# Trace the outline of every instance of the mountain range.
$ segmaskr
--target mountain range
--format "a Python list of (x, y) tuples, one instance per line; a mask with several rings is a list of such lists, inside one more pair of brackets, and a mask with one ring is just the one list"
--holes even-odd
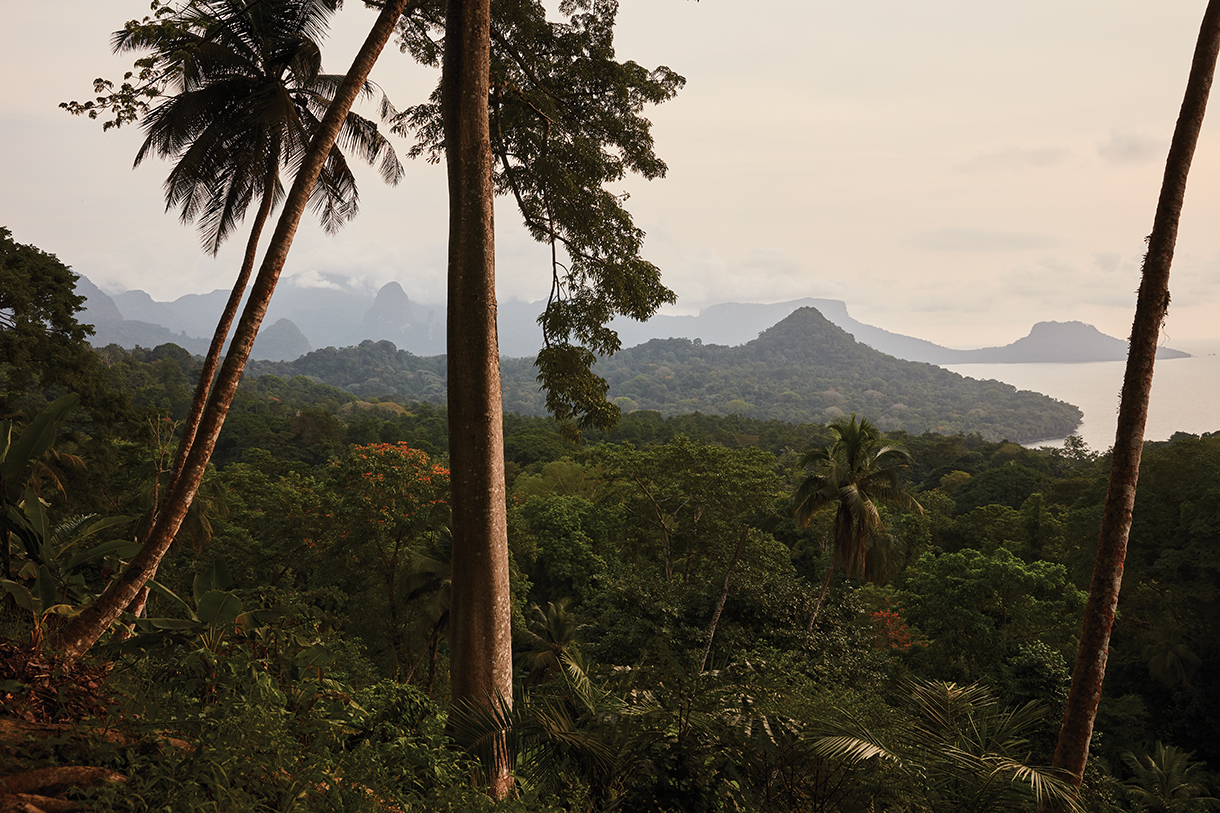
[[(682, 338), (654, 339), (599, 360), (593, 369), (610, 383), (609, 396), (625, 413), (643, 410), (670, 416), (697, 412), (707, 415), (736, 415), (794, 423), (824, 423), (853, 413), (871, 419), (879, 428), (913, 433), (978, 434), (985, 439), (1027, 442), (1070, 435), (1080, 423), (1081, 413), (1075, 406), (997, 381), (968, 378), (931, 364), (901, 360), (863, 345), (812, 307), (801, 307), (748, 343), (730, 347)], [(269, 374), (291, 381), (303, 377), (339, 387), (364, 398), (444, 404), (446, 395), (446, 357), (418, 356), (395, 347), (392, 342), (366, 340), (355, 346), (319, 349), (290, 362), (253, 361), (246, 369), (251, 378)], [(504, 410), (524, 416), (547, 413), (531, 359), (506, 357), (501, 365)]]
[[(623, 318), (613, 322), (625, 349), (658, 338), (685, 338), (707, 344), (734, 346), (746, 344), (799, 309), (810, 306), (861, 343), (899, 359), (933, 364), (1112, 361), (1125, 359), (1127, 343), (1081, 322), (1039, 322), (1027, 335), (1006, 346), (964, 350), (944, 347), (925, 340), (899, 334), (854, 320), (841, 300), (807, 298), (772, 304), (726, 303), (707, 307), (696, 316), (657, 315), (644, 324)], [(253, 351), (254, 359), (281, 361), (295, 359), (317, 348), (354, 346), (365, 340), (385, 340), (419, 357), (445, 353), (445, 307), (412, 301), (400, 284), (392, 281), (373, 294), (353, 288), (308, 288), (288, 283), (279, 286)], [(144, 291), (134, 290), (109, 296), (81, 275), (76, 290), (87, 298), (82, 320), (95, 326), (94, 344), (154, 347), (171, 341), (196, 354), (204, 354), (229, 293), (222, 288), (204, 295), (190, 294), (169, 302), (156, 301)], [(509, 358), (534, 358), (542, 341), (536, 319), (546, 305), (510, 300), (499, 303), (500, 354)], [(1162, 347), (1157, 358), (1181, 358), (1190, 354)]]

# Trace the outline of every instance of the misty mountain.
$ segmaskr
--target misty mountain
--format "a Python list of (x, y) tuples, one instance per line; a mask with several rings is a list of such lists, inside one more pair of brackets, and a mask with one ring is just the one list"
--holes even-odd
[(251, 352), (253, 358), (275, 361), (292, 360), (308, 353), (313, 349), (308, 340), (296, 325), (289, 319), (280, 319), (272, 324), (261, 329), (258, 334)]
[[(78, 276), (75, 292), (85, 297), (84, 307), (78, 315), (78, 321), (94, 326), (94, 335), (89, 338), (90, 343), (96, 347), (116, 344), (129, 349), (138, 345), (150, 348), (169, 343), (177, 344), (192, 353), (202, 355), (207, 352), (209, 340), (195, 337), (182, 332), (175, 332), (165, 325), (133, 318), (126, 318), (113, 299), (99, 289), (84, 276)], [(147, 311), (133, 309), (133, 314), (146, 315)]]
[[(882, 429), (912, 432), (977, 433), (989, 440), (1009, 439), (1022, 442), (1069, 435), (1080, 424), (1081, 412), (1069, 404), (997, 381), (977, 381), (930, 364), (901, 360), (863, 345), (812, 308), (800, 308), (751, 342), (733, 347), (683, 339), (655, 339), (599, 361), (594, 369), (610, 383), (610, 397), (626, 412), (651, 409), (667, 416), (697, 412), (713, 415), (737, 414), (796, 423), (821, 423), (854, 413), (872, 419)], [(446, 388), (445, 356), (417, 356), (387, 341), (365, 341), (356, 347), (320, 349), (289, 363), (253, 362), (250, 375), (272, 374), (285, 378), (301, 375), (365, 396), (444, 403)], [(530, 415), (545, 415), (545, 405), (530, 358), (504, 359), (501, 370), (505, 411)]]
[[(746, 344), (799, 309), (810, 306), (861, 343), (900, 359), (934, 364), (1109, 361), (1125, 359), (1126, 343), (1079, 322), (1040, 322), (1027, 336), (1005, 346), (968, 350), (952, 349), (862, 323), (850, 316), (846, 303), (838, 300), (807, 298), (772, 304), (726, 303), (707, 307), (697, 315), (657, 315), (644, 324), (621, 318), (613, 322), (625, 349), (658, 338), (683, 338), (707, 344), (737, 346)], [(365, 340), (386, 340), (418, 356), (445, 353), (445, 307), (412, 300), (398, 282), (388, 283), (375, 293), (337, 286), (325, 288), (301, 287), (287, 281), (278, 288), (264, 321), (267, 328), (285, 319), (294, 325), (310, 348), (354, 346)], [(88, 298), (88, 318), (99, 321), (94, 343), (152, 347), (171, 340), (196, 353), (204, 352), (229, 293), (221, 289), (205, 295), (187, 295), (170, 302), (158, 302), (142, 291), (128, 291), (110, 298), (82, 277), (80, 289)], [(532, 359), (543, 342), (537, 320), (546, 303), (509, 300), (498, 304), (501, 356)], [(1157, 358), (1185, 357), (1189, 354), (1163, 347)], [(264, 358), (271, 344), (256, 345), (254, 358)]]

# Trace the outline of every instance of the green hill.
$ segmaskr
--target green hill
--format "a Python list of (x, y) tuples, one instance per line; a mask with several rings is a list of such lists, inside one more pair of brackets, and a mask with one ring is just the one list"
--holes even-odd
[[(880, 428), (913, 433), (977, 433), (990, 440), (1030, 441), (1069, 435), (1080, 424), (1081, 412), (1072, 405), (993, 380), (977, 381), (928, 364), (898, 360), (859, 343), (812, 308), (801, 308), (745, 346), (703, 345), (686, 339), (653, 340), (597, 362), (596, 371), (611, 383), (610, 397), (627, 412), (642, 409), (668, 416), (696, 412), (716, 415), (739, 414), (762, 419), (822, 423), (853, 412), (873, 420)], [(386, 342), (367, 341), (356, 347), (318, 350), (291, 362), (251, 364), (251, 374), (306, 375), (364, 396), (390, 396), (441, 403), (444, 399), (445, 357), (417, 357)], [(502, 369), (505, 411), (543, 415), (544, 404), (530, 359), (504, 359)]]

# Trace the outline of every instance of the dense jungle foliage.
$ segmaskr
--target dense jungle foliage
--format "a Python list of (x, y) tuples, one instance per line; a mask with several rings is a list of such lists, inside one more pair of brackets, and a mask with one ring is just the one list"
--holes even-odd
[[(656, 411), (666, 418), (696, 412), (717, 417), (734, 415), (796, 423), (825, 423), (854, 413), (884, 429), (911, 433), (976, 434), (987, 440), (1029, 442), (1072, 435), (1082, 418), (1079, 409), (1066, 403), (994, 380), (978, 381), (929, 364), (900, 360), (859, 343), (812, 308), (802, 308), (742, 347), (707, 345), (685, 339), (654, 340), (598, 360), (594, 370), (610, 383), (609, 397), (625, 412)], [(376, 396), (444, 404), (446, 389), (446, 364), (444, 356), (422, 357), (397, 349), (390, 341), (366, 341), (356, 347), (319, 349), (290, 362), (250, 362), (250, 372), (290, 377), (305, 375), (365, 397)], [(537, 371), (531, 359), (502, 359), (504, 410), (523, 415), (546, 415), (545, 396), (538, 388)]]
[[(6, 445), (4, 496), (10, 556), (0, 652), (0, 752), (7, 777), (72, 768), (67, 796), (86, 808), (112, 810), (324, 810), (921, 811), (1032, 810), (1024, 767), (1048, 765), (1069, 678), (1106, 482), (1107, 458), (1071, 438), (1062, 448), (1035, 449), (970, 435), (888, 433), (913, 457), (903, 482), (924, 513), (883, 509), (889, 566), (871, 583), (847, 578), (825, 548), (834, 512), (821, 511), (803, 528), (793, 518), (790, 497), (804, 477), (799, 454), (835, 440), (827, 426), (730, 416), (632, 411), (613, 432), (589, 432), (574, 446), (548, 418), (505, 415), (518, 682), (512, 712), (484, 715), (447, 707), (448, 520), (445, 411), (430, 403), (354, 394), (304, 377), (251, 376), (241, 387), (201, 494), (140, 618), (130, 614), (90, 661), (70, 668), (53, 657), (54, 619), (89, 600), (126, 559), (165, 477), (176, 423), (184, 418), (200, 361), (172, 344), (150, 350), (103, 347), (61, 379), (0, 365), (0, 404), (17, 441), (33, 426), (54, 428), (55, 446), (13, 478), (16, 443)], [(1081, 807), (1093, 810), (1210, 810), (1220, 708), (1216, 683), (1220, 436), (1182, 436), (1147, 446), (1108, 681)], [(519, 791), (497, 806), (479, 788), (481, 743), (508, 728)], [(812, 629), (807, 629), (811, 608), (829, 573), (829, 593)], [(80, 407), (57, 399), (69, 390), (82, 393)]]

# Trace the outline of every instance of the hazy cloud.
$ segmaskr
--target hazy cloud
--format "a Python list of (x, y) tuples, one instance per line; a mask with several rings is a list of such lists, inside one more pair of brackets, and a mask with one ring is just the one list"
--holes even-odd
[(978, 154), (957, 168), (964, 172), (981, 172), (1003, 170), (1021, 170), (1029, 168), (1036, 169), (1058, 166), (1066, 162), (1072, 156), (1069, 150), (1049, 147), (1033, 148), (1008, 147), (999, 150)]
[(1107, 162), (1120, 165), (1144, 163), (1160, 159), (1165, 151), (1162, 140), (1134, 133), (1112, 131), (1108, 140), (1097, 145), (1097, 153)]
[(944, 251), (1004, 251), (1046, 249), (1060, 245), (1061, 241), (1048, 235), (1018, 232), (996, 231), (964, 228), (935, 230), (912, 234), (902, 241), (903, 245), (922, 249)]
[(308, 269), (288, 276), (296, 286), (303, 288), (308, 288), (338, 290), (344, 290), (350, 286), (343, 284), (346, 280), (338, 275), (321, 272), (315, 269)]

